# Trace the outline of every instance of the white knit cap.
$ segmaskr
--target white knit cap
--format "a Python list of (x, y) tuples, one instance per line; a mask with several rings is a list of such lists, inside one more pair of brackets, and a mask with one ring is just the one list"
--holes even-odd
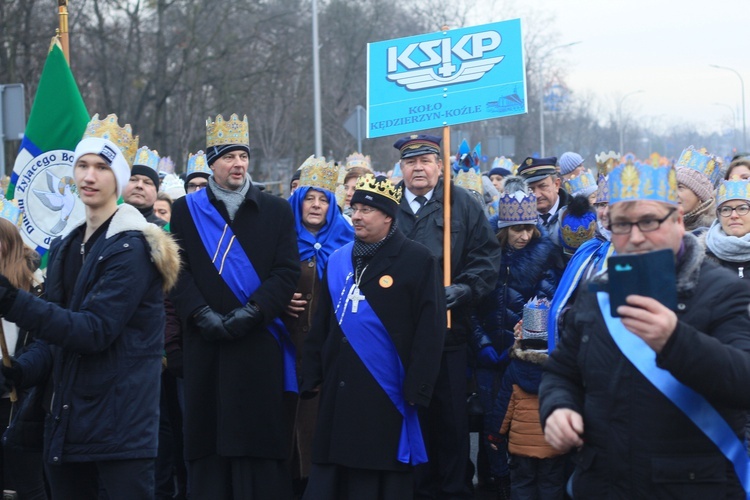
[(131, 176), (131, 169), (122, 152), (114, 143), (106, 139), (95, 137), (89, 137), (80, 141), (76, 147), (74, 154), (73, 165), (77, 163), (78, 159), (87, 154), (95, 154), (101, 157), (108, 163), (114, 174), (116, 181), (117, 193), (117, 197), (120, 197)]

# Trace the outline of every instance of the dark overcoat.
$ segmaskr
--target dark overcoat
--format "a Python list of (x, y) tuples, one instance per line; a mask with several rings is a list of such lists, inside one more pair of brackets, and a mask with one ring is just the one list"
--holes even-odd
[[(338, 324), (330, 295), (338, 297), (339, 291), (329, 291), (326, 274), (320, 300), (311, 331), (306, 341), (303, 362), (303, 395), (320, 385), (320, 402), (317, 428), (313, 446), (313, 463), (333, 464), (354, 468), (390, 471), (404, 471), (410, 468), (396, 459), (402, 423), (401, 415), (354, 351)], [(436, 260), (425, 247), (406, 238), (397, 230), (377, 252), (364, 271), (360, 287), (369, 304), (378, 316), (392, 339), (405, 370), (403, 393), (406, 400), (425, 407), (429, 404), (440, 363), (446, 323), (445, 299)], [(385, 276), (392, 277), (392, 286), (380, 279)]]
[(283, 362), (281, 347), (265, 327), (282, 313), (292, 298), (299, 275), (299, 260), (292, 212), (287, 200), (262, 192), (252, 184), (231, 223), (223, 202), (219, 201), (208, 186), (208, 199), (230, 226), (236, 237), (236, 242), (248, 256), (262, 283), (249, 299), (262, 309), (264, 324), (236, 340), (205, 341), (197, 331), (192, 317), (196, 311), (207, 305), (220, 314), (226, 314), (242, 306), (219, 274), (205, 248), (184, 198), (174, 202), (171, 231), (179, 243), (183, 267), (178, 283), (170, 296), (180, 318), (183, 332), (185, 399), (185, 458), (192, 461), (212, 454), (228, 457), (250, 457), (281, 460), (287, 458), (291, 449), (288, 430), (288, 422), (283, 401)]

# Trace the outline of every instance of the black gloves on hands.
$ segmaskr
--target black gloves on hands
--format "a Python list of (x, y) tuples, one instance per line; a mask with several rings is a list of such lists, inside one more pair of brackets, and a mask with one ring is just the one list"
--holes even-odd
[(225, 328), (223, 323), (224, 317), (214, 311), (209, 306), (205, 306), (193, 315), (194, 322), (204, 340), (211, 341), (224, 340), (232, 338)]
[(11, 360), (11, 367), (6, 367), (3, 363), (0, 368), (5, 379), (5, 384), (9, 392), (12, 387), (20, 388), (22, 385), (23, 375), (22, 370), (20, 365), (14, 358), (10, 358)]
[(453, 284), (445, 287), (446, 299), (446, 306), (448, 310), (465, 304), (470, 302), (472, 295), (470, 285), (462, 284)]
[(243, 307), (235, 309), (226, 316), (223, 323), (224, 327), (228, 331), (232, 338), (238, 338), (243, 336), (262, 323), (263, 319), (262, 313), (259, 307), (252, 303), (248, 303)]
[(4, 316), (12, 307), (16, 298), (18, 291), (16, 287), (12, 285), (4, 275), (0, 274), (0, 316)]

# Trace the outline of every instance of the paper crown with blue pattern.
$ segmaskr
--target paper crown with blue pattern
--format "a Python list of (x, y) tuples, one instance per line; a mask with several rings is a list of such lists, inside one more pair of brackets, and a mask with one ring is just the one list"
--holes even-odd
[(352, 154), (346, 157), (345, 169), (348, 170), (355, 167), (359, 167), (364, 168), (371, 171), (372, 169), (371, 159), (369, 155), (366, 156), (361, 153), (357, 152), (353, 152)]
[(0, 217), (9, 221), (17, 227), (21, 227), (22, 222), (23, 218), (23, 213), (13, 201), (5, 199), (4, 197), (0, 196)]
[(189, 154), (187, 162), (187, 171), (186, 176), (189, 177), (193, 174), (205, 174), (210, 176), (212, 172), (208, 164), (207, 159), (205, 153), (201, 150), (200, 150), (194, 154)]
[(497, 228), (500, 229), (506, 227), (517, 225), (536, 225), (538, 221), (538, 216), (536, 198), (533, 193), (529, 193), (524, 180), (520, 177), (516, 176), (506, 178), (504, 183), (505, 193), (500, 196), (497, 204), (498, 219)]
[(611, 171), (620, 163), (621, 155), (615, 151), (605, 152), (604, 151), (594, 156), (597, 164), (597, 195), (595, 203), (609, 203), (609, 194), (608, 177)]
[(508, 170), (512, 175), (516, 175), (518, 167), (511, 159), (502, 156), (495, 158), (492, 164), (491, 169), (500, 168)]
[(335, 193), (339, 183), (340, 169), (336, 166), (334, 162), (327, 162), (325, 157), (316, 158), (315, 155), (310, 155), (300, 167), (300, 186), (306, 186), (320, 189)]
[(712, 184), (716, 186), (721, 177), (720, 168), (720, 164), (716, 156), (709, 154), (705, 148), (696, 149), (691, 145), (683, 151), (675, 166), (678, 167), (686, 167), (697, 171), (709, 179)]
[(564, 189), (573, 196), (585, 196), (587, 197), (594, 193), (597, 189), (597, 182), (593, 175), (588, 170), (584, 170), (580, 175), (565, 180), (564, 185)]
[(718, 206), (729, 200), (745, 200), (750, 201), (750, 180), (742, 179), (734, 179), (730, 180), (722, 180), (717, 191), (716, 204)]
[(609, 191), (609, 201), (610, 205), (621, 202), (632, 201), (655, 201), (667, 203), (673, 205), (678, 205), (677, 180), (675, 169), (670, 166), (656, 166), (637, 162), (618, 166), (610, 173), (608, 181)]
[(160, 161), (160, 157), (158, 151), (149, 149), (147, 146), (143, 146), (137, 150), (135, 159), (133, 165), (138, 165), (145, 166), (155, 171), (158, 171), (158, 166)]

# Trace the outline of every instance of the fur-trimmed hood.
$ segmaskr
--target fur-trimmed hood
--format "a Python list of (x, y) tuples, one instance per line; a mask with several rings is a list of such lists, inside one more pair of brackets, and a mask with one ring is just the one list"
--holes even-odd
[(543, 365), (547, 360), (549, 356), (547, 352), (541, 352), (536, 350), (526, 349), (522, 348), (520, 339), (516, 339), (513, 346), (510, 350), (509, 355), (510, 359), (516, 359), (537, 365)]
[[(154, 224), (147, 222), (139, 210), (128, 204), (124, 203), (119, 205), (106, 231), (105, 238), (108, 239), (118, 234), (128, 231), (137, 231), (142, 232), (150, 250), (151, 259), (154, 263), (162, 277), (164, 292), (168, 292), (176, 283), (181, 264), (177, 245), (172, 236)], [(70, 228), (66, 234), (85, 224), (85, 219), (82, 223)]]

